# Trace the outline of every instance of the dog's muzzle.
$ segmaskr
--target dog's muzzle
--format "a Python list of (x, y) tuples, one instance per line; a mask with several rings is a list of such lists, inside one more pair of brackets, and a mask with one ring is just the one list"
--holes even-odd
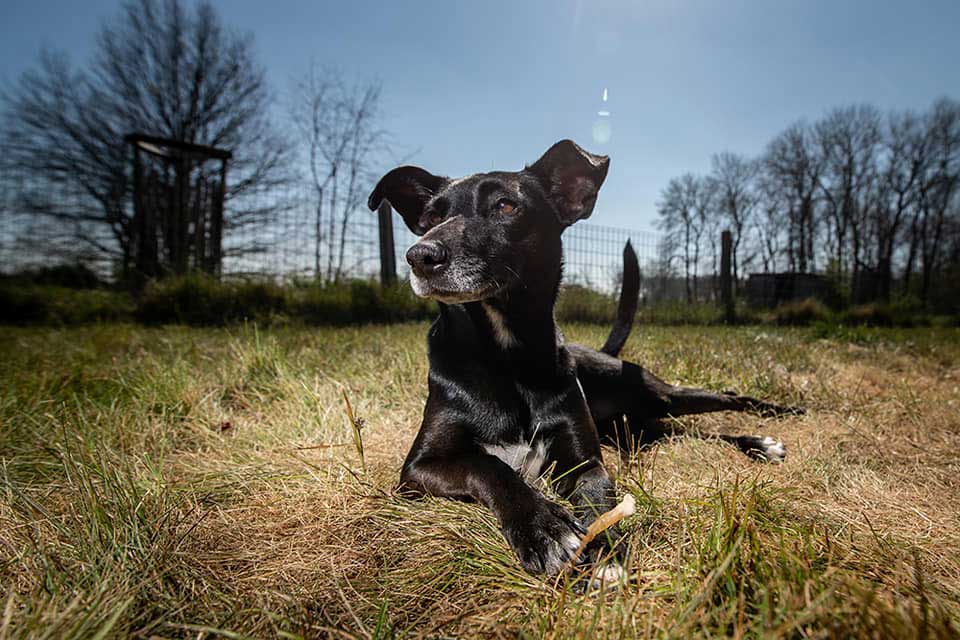
[[(480, 300), (494, 294), (500, 287), (496, 279), (487, 276), (484, 263), (477, 258), (463, 253), (462, 248), (454, 248), (437, 238), (425, 237), (408, 249), (406, 259), (411, 268), (410, 279), (411, 288), (417, 296), (432, 298), (445, 303), (460, 303)], [(456, 239), (453, 246), (457, 246)]]

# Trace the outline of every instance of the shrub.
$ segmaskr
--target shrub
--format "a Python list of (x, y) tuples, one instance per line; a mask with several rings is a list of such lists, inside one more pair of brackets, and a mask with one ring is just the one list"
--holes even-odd
[(386, 287), (380, 287), (381, 303), (386, 312), (385, 321), (401, 321), (431, 318), (437, 314), (438, 310), (435, 303), (418, 297), (414, 295), (408, 283), (404, 282)]
[(0, 323), (18, 325), (41, 324), (67, 325), (103, 321), (129, 320), (133, 316), (134, 305), (129, 296), (119, 292), (98, 289), (78, 290), (61, 287), (15, 284), (7, 282), (0, 285)]
[(555, 309), (555, 315), (560, 322), (575, 322), (609, 324), (613, 322), (616, 316), (617, 300), (612, 297), (579, 285), (568, 285), (561, 288), (560, 294)]
[(772, 318), (777, 325), (786, 326), (806, 326), (816, 322), (826, 321), (830, 315), (829, 310), (819, 301), (813, 298), (808, 298), (803, 300), (783, 303), (773, 311)]
[[(607, 295), (579, 285), (569, 285), (561, 288), (555, 314), (559, 322), (578, 322), (608, 325), (613, 323), (616, 317), (618, 298), (614, 295)], [(640, 324), (675, 325), (710, 325), (721, 321), (721, 312), (715, 303), (699, 302), (692, 305), (682, 301), (662, 300), (652, 304), (640, 306), (637, 313), (636, 322)], [(754, 319), (746, 313), (746, 309), (740, 308), (737, 315), (741, 321), (749, 321)]]
[(352, 298), (350, 289), (342, 286), (324, 286), (315, 284), (292, 290), (290, 296), (290, 306), (292, 315), (302, 318), (306, 322), (316, 324), (332, 324), (336, 325), (347, 324), (352, 316), (351, 302)]
[[(670, 300), (661, 300), (652, 304), (641, 307), (639, 314), (639, 320), (644, 324), (651, 324), (672, 326), (687, 325), (705, 326), (719, 323), (723, 320), (721, 308), (715, 303), (703, 302), (697, 302), (690, 304), (684, 301)], [(736, 313), (739, 322), (746, 318), (746, 309), (739, 308)]]
[(47, 322), (49, 314), (49, 297), (39, 294), (36, 287), (22, 287), (14, 286), (6, 282), (0, 288), (0, 320), (5, 324), (15, 324), (19, 325), (41, 323)]
[(880, 338), (877, 332), (863, 325), (851, 326), (842, 325), (834, 321), (818, 321), (813, 324), (810, 334), (811, 339), (823, 339), (860, 344), (870, 344), (878, 342)]
[(252, 317), (260, 319), (283, 313), (287, 307), (287, 297), (285, 289), (270, 281), (243, 281), (231, 285), (233, 292), (233, 319), (241, 319)]
[(283, 289), (276, 284), (266, 281), (219, 282), (207, 276), (199, 275), (190, 275), (154, 282), (147, 286), (138, 302), (136, 313), (138, 319), (147, 323), (179, 323), (197, 325), (216, 325), (246, 320), (269, 322), (272, 317), (286, 309), (286, 297)]
[(852, 307), (842, 314), (840, 320), (843, 324), (855, 326), (884, 327), (901, 327), (908, 328), (920, 326), (930, 326), (931, 318), (923, 312), (921, 305), (917, 302), (907, 299), (891, 304), (873, 303)]
[(302, 318), (307, 322), (318, 324), (335, 324), (395, 322), (423, 319), (436, 315), (436, 304), (416, 297), (406, 283), (399, 283), (385, 287), (371, 280), (355, 280), (348, 283), (303, 286), (291, 289), (289, 307), (291, 315)]
[(33, 269), (26, 269), (7, 275), (0, 276), (5, 283), (18, 286), (39, 285), (72, 289), (102, 289), (107, 288), (107, 284), (91, 267), (79, 262), (40, 267)]
[(893, 315), (889, 306), (875, 303), (871, 303), (848, 308), (841, 316), (841, 323), (856, 326), (870, 326), (889, 327), (894, 325)]
[(436, 314), (436, 303), (417, 298), (406, 283), (384, 287), (373, 281), (359, 280), (329, 285), (301, 284), (281, 286), (268, 280), (221, 282), (204, 275), (190, 275), (150, 283), (135, 302), (131, 294), (103, 289), (76, 290), (60, 287), (31, 285), (9, 279), (0, 282), (0, 324), (71, 324), (112, 320), (136, 320), (149, 324), (182, 324), (212, 326), (247, 321), (269, 324), (293, 318), (316, 324), (335, 325), (408, 321), (428, 318)]

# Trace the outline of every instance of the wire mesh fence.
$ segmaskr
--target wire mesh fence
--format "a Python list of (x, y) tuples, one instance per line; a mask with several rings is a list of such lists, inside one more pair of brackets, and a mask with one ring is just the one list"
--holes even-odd
[(660, 269), (660, 238), (657, 233), (584, 223), (578, 223), (564, 233), (565, 279), (566, 284), (576, 284), (607, 293), (611, 292), (619, 286), (622, 273), (622, 254), (626, 241), (630, 241), (638, 257), (642, 276), (649, 279)]
[[(347, 221), (336, 220), (332, 230), (321, 217), (321, 231), (317, 232), (317, 216), (315, 200), (306, 192), (283, 198), (286, 204), (277, 214), (275, 222), (260, 232), (269, 236), (261, 239), (266, 251), (224, 259), (224, 274), (238, 276), (254, 274), (285, 279), (293, 278), (335, 280), (347, 278), (377, 278), (380, 273), (380, 255), (378, 222), (376, 214), (363, 209), (353, 212)], [(622, 271), (622, 252), (626, 241), (630, 240), (639, 258), (642, 273), (654, 273), (658, 261), (659, 235), (655, 233), (579, 222), (564, 233), (565, 282), (608, 293), (618, 287)], [(398, 275), (402, 280), (408, 273), (404, 254), (418, 239), (407, 228), (397, 213), (392, 214), (395, 255)], [(241, 245), (246, 243), (241, 233), (228, 240)]]
[[(372, 279), (380, 276), (380, 247), (377, 215), (360, 206), (346, 218), (331, 219), (321, 210), (318, 228), (317, 199), (309, 188), (291, 187), (248, 195), (228, 203), (224, 229), (222, 273), (225, 278), (262, 277), (283, 282), (321, 280)], [(0, 271), (7, 273), (80, 261), (90, 266), (108, 280), (116, 276), (115, 262), (120, 251), (107, 224), (75, 220), (71, 213), (89, 205), (80, 194), (43, 185), (47, 201), (52, 203), (48, 214), (24, 210), (23, 194), (39, 187), (9, 168), (0, 175)], [(609, 294), (618, 289), (622, 271), (622, 250), (629, 239), (640, 259), (641, 273), (650, 277), (658, 268), (660, 234), (581, 222), (564, 233), (565, 281)], [(392, 216), (397, 275), (402, 279), (408, 275), (404, 253), (417, 240), (396, 212)], [(236, 224), (240, 212), (270, 212), (256, 224)], [(594, 218), (603, 217), (600, 209)]]
[[(0, 272), (5, 273), (48, 267), (57, 263), (80, 262), (105, 275), (110, 275), (114, 248), (109, 225), (91, 220), (89, 214), (90, 198), (73, 185), (38, 180), (24, 171), (0, 163)], [(34, 194), (42, 194), (45, 203), (57, 203), (42, 213), (37, 210)]]

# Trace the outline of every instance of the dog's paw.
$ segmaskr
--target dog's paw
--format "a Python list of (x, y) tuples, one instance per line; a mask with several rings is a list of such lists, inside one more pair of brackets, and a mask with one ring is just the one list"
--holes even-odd
[(610, 562), (599, 566), (593, 571), (590, 577), (589, 586), (592, 589), (607, 589), (616, 588), (620, 586), (627, 574), (626, 568), (619, 561), (610, 561)]
[(622, 585), (627, 574), (629, 546), (627, 537), (623, 535), (618, 526), (614, 526), (601, 533), (586, 549), (578, 560), (577, 569), (577, 579), (574, 585), (574, 590), (579, 593), (586, 593), (591, 591), (615, 589)]
[[(587, 545), (586, 549), (578, 560), (578, 567), (581, 572), (588, 571), (594, 576), (591, 586), (598, 580), (608, 583), (618, 581), (624, 566), (628, 561), (629, 547), (628, 540), (620, 528), (619, 523), (603, 531)], [(589, 524), (595, 519), (595, 514), (574, 511), (582, 522)]]
[(578, 547), (584, 530), (574, 516), (558, 505), (544, 500), (533, 513), (527, 513), (504, 526), (504, 534), (525, 569), (533, 573), (544, 573), (548, 575), (557, 575), (572, 558)]
[(786, 456), (786, 447), (782, 442), (769, 436), (742, 436), (740, 442), (742, 450), (749, 455), (760, 460), (771, 462), (783, 462)]

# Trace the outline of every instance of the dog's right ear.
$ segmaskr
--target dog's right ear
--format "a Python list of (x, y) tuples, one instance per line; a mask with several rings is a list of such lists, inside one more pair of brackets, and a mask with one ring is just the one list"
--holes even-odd
[(580, 220), (589, 218), (592, 213), (598, 192), (606, 177), (609, 166), (609, 158), (587, 152), (571, 140), (561, 140), (548, 149), (539, 160), (525, 169), (540, 178), (554, 204), (560, 222), (566, 227)]
[(426, 204), (433, 195), (439, 191), (449, 178), (434, 175), (421, 168), (413, 166), (403, 166), (392, 170), (381, 178), (369, 197), (367, 206), (372, 210), (376, 210), (385, 198), (392, 207), (400, 213), (408, 227), (414, 234), (421, 235), (427, 231), (429, 226), (423, 218), (423, 211)]

